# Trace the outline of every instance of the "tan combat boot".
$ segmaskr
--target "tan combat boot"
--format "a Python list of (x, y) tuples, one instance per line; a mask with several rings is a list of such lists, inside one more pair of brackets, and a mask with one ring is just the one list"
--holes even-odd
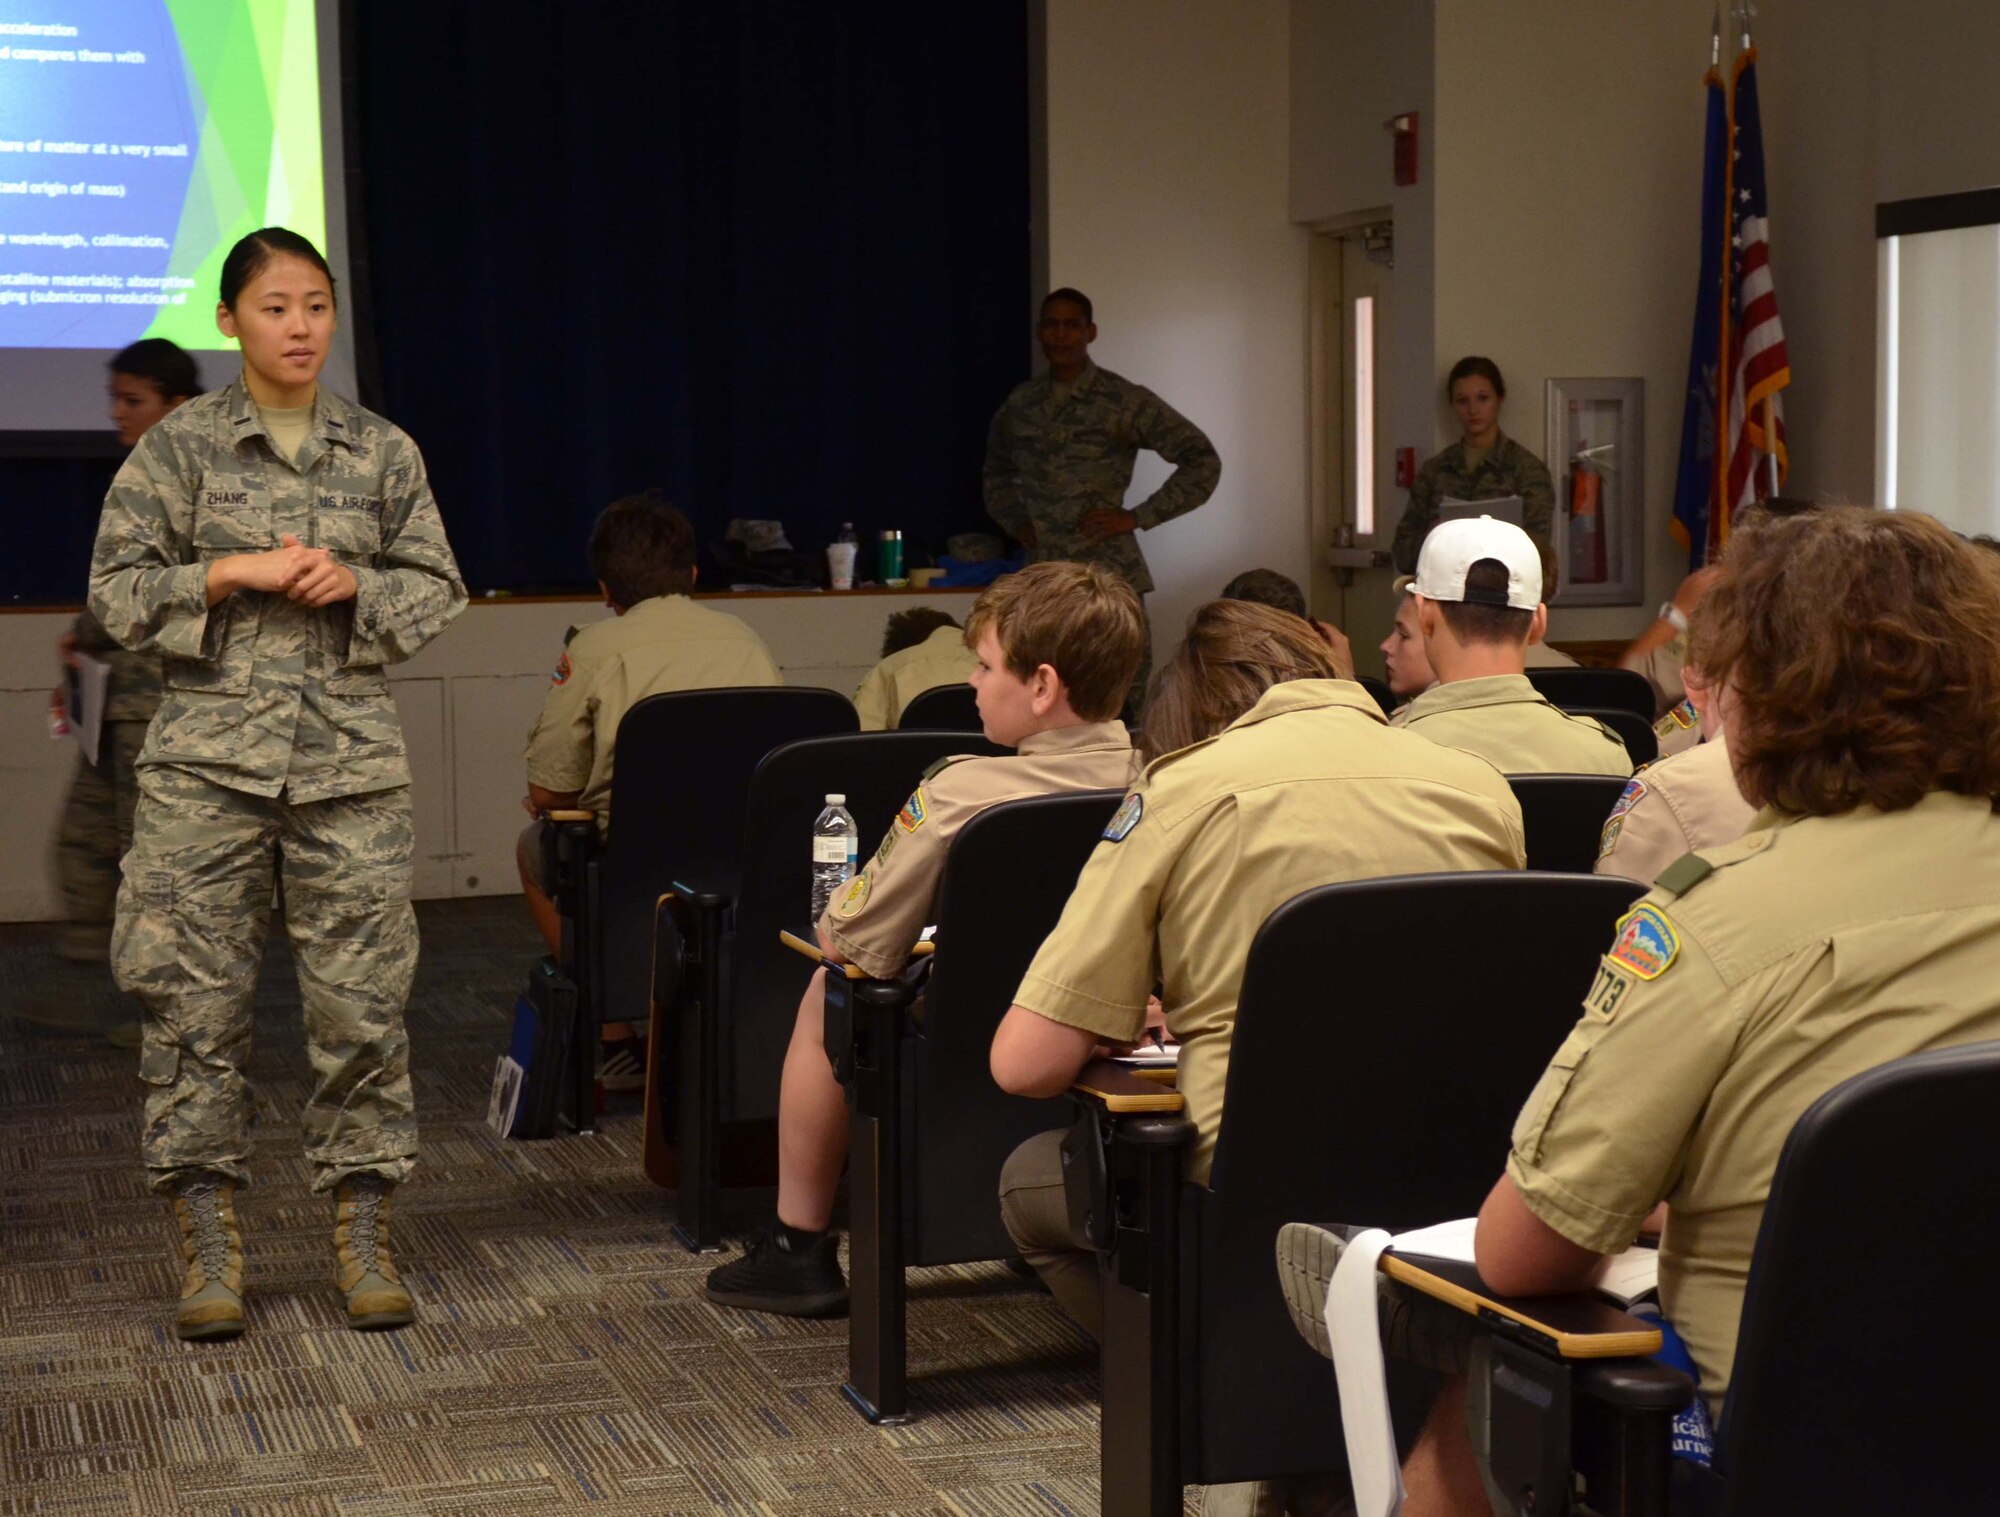
[(413, 1298), (400, 1282), (393, 1261), (390, 1236), (391, 1184), (374, 1174), (359, 1174), (341, 1183), (336, 1190), (336, 1285), (343, 1295), (350, 1327), (361, 1329), (392, 1328), (412, 1323), (415, 1317)]
[(173, 1207), (180, 1230), (185, 1273), (174, 1325), (178, 1337), (184, 1340), (216, 1340), (237, 1337), (247, 1327), (242, 1296), (243, 1274), (242, 1238), (233, 1207), (236, 1182), (211, 1171), (202, 1171), (181, 1177), (174, 1185)]

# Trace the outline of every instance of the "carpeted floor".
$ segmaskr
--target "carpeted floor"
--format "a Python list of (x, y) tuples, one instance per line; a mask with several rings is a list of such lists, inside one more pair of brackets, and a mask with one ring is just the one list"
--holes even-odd
[[(1094, 1350), (1048, 1300), (992, 1265), (915, 1272), (910, 1319), (914, 1422), (871, 1429), (841, 1399), (846, 1324), (785, 1320), (710, 1307), (698, 1292), (708, 1261), (684, 1254), (670, 1239), (671, 1198), (640, 1176), (636, 1111), (613, 1111), (596, 1137), (503, 1144), (484, 1127), (489, 1076), (533, 939), (517, 901), (481, 900), (423, 905), (424, 957), (410, 1011), (424, 1159), (397, 1204), (399, 1259), (421, 1305), (419, 1324), (391, 1335), (345, 1329), (330, 1282), (330, 1203), (310, 1195), (296, 1127), (308, 1080), (289, 955), (274, 945), (258, 988), (256, 1185), (243, 1198), (252, 1330), (234, 1345), (184, 1346), (170, 1332), (179, 1271), (165, 1204), (146, 1189), (136, 1156), (139, 1098), (134, 1054), (111, 1046), (94, 1028), (112, 1014), (108, 977), (59, 965), (43, 928), (0, 926), (0, 1517), (214, 1512), (253, 1517), (404, 1517), (556, 1512), (1082, 1514), (1098, 1509)], [(746, 1226), (768, 1200), (742, 1197)]]

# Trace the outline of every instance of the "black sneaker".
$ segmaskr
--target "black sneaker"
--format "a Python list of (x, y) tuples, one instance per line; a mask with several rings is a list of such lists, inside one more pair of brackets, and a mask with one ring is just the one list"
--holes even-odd
[(848, 1288), (838, 1260), (838, 1235), (830, 1231), (801, 1252), (793, 1252), (774, 1225), (768, 1225), (747, 1239), (743, 1256), (711, 1271), (705, 1281), (706, 1298), (723, 1305), (790, 1316), (820, 1317), (844, 1314), (848, 1305)]

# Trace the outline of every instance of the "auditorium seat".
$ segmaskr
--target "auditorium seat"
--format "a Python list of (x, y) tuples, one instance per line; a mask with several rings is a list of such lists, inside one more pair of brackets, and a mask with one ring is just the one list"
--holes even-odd
[(1752, 1256), (1736, 1350), (1711, 1471), (1667, 1458), (1661, 1378), (1677, 1382), (1682, 1405), (1691, 1386), (1684, 1376), (1647, 1361), (1576, 1362), (1559, 1359), (1537, 1334), (1508, 1333), (1506, 1341), (1540, 1360), (1494, 1378), (1496, 1460), (1518, 1469), (1536, 1465), (1540, 1448), (1572, 1449), (1576, 1468), (1592, 1478), (1593, 1510), (1611, 1517), (1741, 1517), (1770, 1513), (1973, 1512), (1991, 1510), (1996, 1478), (1988, 1431), (1994, 1408), (1992, 1330), (1984, 1321), (1983, 1287), (2000, 1258), (2000, 1215), (1985, 1201), (2000, 1188), (2000, 1146), (1992, 1142), (1993, 1111), (2000, 1107), (2000, 1041), (1920, 1052), (1854, 1076), (1820, 1097), (1795, 1123), (1779, 1158)]
[(962, 682), (929, 688), (919, 693), (904, 708), (897, 722), (898, 729), (943, 729), (983, 733), (983, 724), (978, 712), (976, 692), (970, 684)]
[(648, 1077), (648, 1140), (657, 1158), (660, 1143), (677, 1145), (677, 1233), (689, 1248), (713, 1250), (720, 1242), (721, 1144), (725, 1125), (776, 1118), (781, 1069), (810, 968), (779, 942), (786, 928), (811, 939), (811, 835), (826, 794), (839, 792), (856, 820), (864, 860), (892, 825), (895, 815), (931, 765), (950, 754), (1006, 752), (980, 737), (954, 731), (891, 731), (821, 737), (785, 744), (765, 753), (751, 776), (728, 866), (701, 877), (676, 873), (655, 893), (652, 980), (675, 991), (655, 1004)]
[(953, 839), (938, 894), (935, 943), (927, 974), (882, 981), (828, 974), (825, 1021), (827, 1050), (850, 1106), (850, 1309), (847, 1396), (870, 1421), (896, 1423), (907, 1417), (905, 1268), (1013, 1257), (996, 1199), (1000, 1171), (1015, 1146), (1065, 1120), (1063, 1102), (1008, 1095), (995, 1084), (988, 1065), (992, 1040), (1035, 953), (1054, 924), (1124, 792), (1099, 790), (1005, 802), (978, 813)]
[[(1271, 1259), (1278, 1228), (1303, 1216), (1404, 1227), (1477, 1211), (1523, 1097), (1569, 1029), (1615, 922), (1641, 891), (1630, 880), (1497, 870), (1329, 884), (1294, 898), (1265, 921), (1248, 955), (1213, 1166), (1206, 1186), (1179, 1179), (1192, 1125), (1177, 1117), (1116, 1116), (1086, 1096), (1066, 1149), (1087, 1157), (1066, 1165), (1073, 1216), (1097, 1218), (1105, 1295), (1103, 1485), (1105, 1512), (1175, 1511), (1181, 1486), (1302, 1476), (1345, 1470), (1330, 1367), (1293, 1332)], [(1432, 1389), (1424, 1377), (1408, 1373), (1394, 1387), (1402, 1417), (1414, 1432)], [(1382, 951), (1391, 942), (1413, 945), (1410, 954)]]
[(1620, 668), (1572, 667), (1532, 667), (1525, 671), (1530, 683), (1552, 703), (1565, 710), (1589, 709), (1594, 712), (1605, 708), (1627, 710), (1650, 725), (1656, 714), (1654, 692), (1646, 678), (1634, 671)]

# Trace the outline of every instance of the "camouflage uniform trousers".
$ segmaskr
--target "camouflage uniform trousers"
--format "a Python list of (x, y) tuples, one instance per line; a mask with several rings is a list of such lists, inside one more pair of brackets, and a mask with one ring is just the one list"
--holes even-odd
[(61, 940), (66, 957), (106, 960), (119, 881), (119, 863), (131, 844), (134, 811), (138, 792), (134, 766), (148, 729), (148, 721), (111, 721), (102, 725), (98, 763), (92, 764), (79, 753), (56, 838), (56, 870), (65, 923)]
[(140, 770), (140, 798), (118, 903), (112, 962), (120, 984), (147, 1005), (140, 1076), (147, 1086), (142, 1155), (157, 1188), (190, 1170), (211, 1169), (246, 1182), (252, 1099), (247, 1079), (254, 988), (270, 915), (274, 865), (282, 859), (286, 926), (298, 969), (315, 1088), (303, 1115), (304, 1147), (322, 1193), (355, 1173), (372, 1172), (399, 1184), (414, 1168), (417, 1138), (403, 1010), (418, 958), (418, 934), (411, 904), (413, 812), (407, 786), (298, 804), (227, 789), (180, 768), (152, 765)]

